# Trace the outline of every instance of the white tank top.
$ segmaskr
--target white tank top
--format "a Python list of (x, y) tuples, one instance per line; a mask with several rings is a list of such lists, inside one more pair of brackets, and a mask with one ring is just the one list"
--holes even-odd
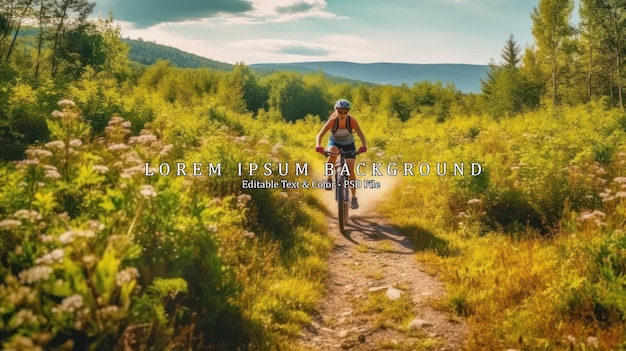
[[(351, 132), (347, 127), (348, 119), (346, 122), (346, 128), (339, 128), (333, 132), (331, 131), (331, 137), (330, 135), (331, 140), (338, 144), (343, 145), (348, 145), (354, 142), (354, 140), (353, 136)], [(338, 119), (336, 123), (339, 123)]]

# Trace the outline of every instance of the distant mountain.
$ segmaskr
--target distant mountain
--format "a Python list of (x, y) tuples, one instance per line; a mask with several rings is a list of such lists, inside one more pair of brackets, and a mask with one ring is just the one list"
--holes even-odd
[[(319, 72), (319, 68), (314, 69), (287, 63), (288, 64), (275, 63), (277, 64), (252, 64), (247, 66), (261, 76), (271, 74), (275, 72), (282, 71), (294, 72), (302, 74), (315, 74)], [(324, 77), (335, 83), (346, 83), (355, 85), (364, 84), (374, 84), (358, 79), (353, 79), (342, 76), (334, 75), (322, 70)]]
[(175, 66), (183, 68), (192, 68), (205, 67), (217, 70), (228, 71), (232, 70), (233, 65), (209, 59), (193, 54), (185, 52), (175, 48), (146, 41), (125, 38), (121, 40), (130, 46), (130, 51), (128, 55), (129, 59), (136, 62), (147, 65), (152, 65), (159, 59), (165, 59)]
[[(453, 64), (415, 64), (393, 63), (370, 63), (366, 64), (335, 61), (317, 62), (277, 63), (253, 64), (247, 65), (252, 69), (263, 75), (279, 71), (293, 71), (304, 74), (316, 73), (321, 70), (330, 79), (336, 82), (400, 85), (404, 83), (410, 86), (417, 82), (428, 81), (433, 83), (439, 81), (444, 84), (451, 83), (459, 90), (466, 93), (479, 93), (481, 89), (480, 80), (486, 77), (489, 65)], [(159, 59), (167, 60), (177, 67), (190, 68), (205, 67), (218, 70), (229, 71), (233, 68), (232, 64), (217, 61), (182, 51), (172, 47), (141, 40), (129, 39), (122, 40), (130, 46), (129, 59), (136, 62), (147, 65), (152, 65)]]
[(315, 72), (321, 70), (326, 74), (378, 84), (400, 85), (405, 83), (410, 86), (417, 82), (427, 81), (434, 82), (439, 81), (444, 84), (453, 83), (457, 89), (467, 93), (479, 93), (481, 89), (480, 80), (486, 77), (486, 73), (489, 68), (488, 65), (454, 64), (414, 64), (392, 63), (371, 63), (367, 64), (333, 61), (326, 62), (313, 62), (253, 64), (249, 65), (252, 69), (263, 70), (288, 70), (300, 72)]

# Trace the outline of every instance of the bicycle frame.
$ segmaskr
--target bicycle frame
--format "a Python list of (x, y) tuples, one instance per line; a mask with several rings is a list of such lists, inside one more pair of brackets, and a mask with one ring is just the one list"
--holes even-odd
[(338, 207), (338, 220), (341, 233), (344, 233), (348, 220), (348, 215), (350, 207), (350, 198), (351, 194), (350, 189), (347, 185), (346, 178), (342, 171), (346, 162), (346, 155), (357, 155), (357, 151), (340, 151), (336, 152), (326, 151), (323, 153), (327, 156), (333, 154), (337, 154), (341, 157), (335, 163), (335, 197)]

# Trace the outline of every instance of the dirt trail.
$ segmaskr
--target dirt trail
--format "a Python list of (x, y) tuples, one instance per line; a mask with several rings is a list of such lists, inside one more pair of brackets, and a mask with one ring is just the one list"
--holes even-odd
[[(444, 292), (441, 282), (435, 277), (425, 272), (414, 256), (412, 242), (387, 223), (385, 219), (375, 211), (376, 205), (393, 187), (396, 180), (392, 177), (380, 178), (375, 179), (381, 183), (380, 189), (359, 189), (357, 194), (361, 207), (350, 212), (350, 220), (346, 233), (340, 234), (336, 217), (329, 218), (329, 228), (336, 241), (330, 258), (326, 297), (319, 306), (314, 322), (301, 333), (300, 344), (313, 350), (378, 350), (383, 349), (406, 350), (458, 350), (462, 348), (466, 325), (461, 321), (453, 320), (449, 314), (430, 307), (429, 300), (441, 298)], [(373, 313), (358, 313), (358, 306), (373, 294), (381, 294), (383, 290), (388, 297), (397, 294), (408, 294), (412, 301), (414, 320), (398, 329), (379, 327), (381, 317)], [(327, 191), (323, 196), (332, 214), (337, 213), (332, 191)]]

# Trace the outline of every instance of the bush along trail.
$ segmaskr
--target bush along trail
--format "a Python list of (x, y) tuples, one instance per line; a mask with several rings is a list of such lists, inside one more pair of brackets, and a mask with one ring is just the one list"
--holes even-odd
[[(234, 176), (233, 161), (278, 158), (289, 161), (289, 156), (281, 145), (243, 135), (209, 119), (194, 127), (201, 140), (196, 147), (165, 143), (162, 137), (169, 132), (156, 124), (148, 125), (136, 135), (131, 134), (132, 124), (119, 115), (110, 118), (102, 136), (94, 138), (76, 103), (62, 99), (46, 121), (51, 134), (51, 141), (29, 147), (23, 160), (2, 165), (0, 169), (0, 309), (0, 340), (2, 348), (8, 350), (127, 350), (131, 349), (182, 350), (276, 349), (295, 337), (320, 298), (326, 269), (324, 265), (330, 246), (323, 217), (319, 215), (320, 203), (301, 192), (279, 189), (241, 191), (241, 178)], [(180, 159), (214, 160), (222, 163), (224, 175), (219, 177), (203, 177), (145, 176), (145, 172), (158, 173), (156, 168), (145, 169), (145, 164), (173, 163)]]
[(313, 320), (300, 335), (300, 343), (305, 349), (318, 350), (346, 349), (353, 350), (457, 350), (462, 347), (467, 329), (463, 319), (454, 317), (451, 312), (437, 308), (437, 302), (442, 300), (445, 292), (442, 284), (434, 274), (416, 260), (414, 246), (410, 239), (402, 234), (390, 224), (386, 218), (376, 211), (376, 206), (381, 199), (386, 198), (397, 181), (392, 176), (377, 180), (381, 182), (380, 189), (360, 189), (357, 195), (361, 203), (361, 208), (352, 212), (347, 230), (342, 234), (337, 226), (336, 205), (332, 192), (324, 192), (324, 202), (329, 208), (328, 216), (329, 230), (334, 241), (334, 246), (329, 259), (325, 295), (315, 311)]

